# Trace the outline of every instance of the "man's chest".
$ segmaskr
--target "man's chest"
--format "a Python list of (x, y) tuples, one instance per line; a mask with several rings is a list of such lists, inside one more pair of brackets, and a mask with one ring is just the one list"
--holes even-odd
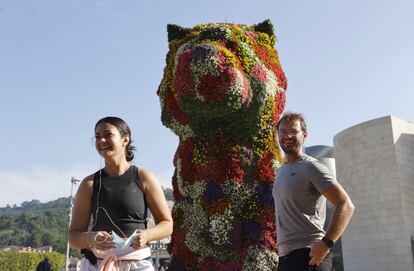
[(280, 197), (306, 195), (313, 192), (314, 188), (311, 181), (311, 175), (307, 172), (306, 168), (299, 166), (291, 167), (293, 166), (287, 166), (285, 167), (281, 167), (277, 173), (274, 192), (276, 196)]

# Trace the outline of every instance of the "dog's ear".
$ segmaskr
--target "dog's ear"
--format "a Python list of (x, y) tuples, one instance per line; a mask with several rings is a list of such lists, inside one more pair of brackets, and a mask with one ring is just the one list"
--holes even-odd
[(173, 24), (168, 24), (167, 27), (168, 37), (168, 41), (170, 42), (174, 40), (181, 39), (183, 38), (190, 32), (189, 29)]
[(274, 36), (274, 28), (272, 23), (270, 19), (268, 19), (256, 25), (254, 25), (254, 30), (258, 32), (265, 33), (271, 36)]

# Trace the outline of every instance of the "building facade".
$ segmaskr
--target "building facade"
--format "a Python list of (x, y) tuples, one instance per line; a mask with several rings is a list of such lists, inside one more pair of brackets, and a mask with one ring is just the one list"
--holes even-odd
[(342, 238), (342, 248), (345, 271), (414, 271), (414, 143), (414, 124), (392, 116), (387, 116), (359, 124), (349, 128), (337, 134), (334, 138), (334, 152), (337, 178), (349, 194), (356, 208), (352, 219)]

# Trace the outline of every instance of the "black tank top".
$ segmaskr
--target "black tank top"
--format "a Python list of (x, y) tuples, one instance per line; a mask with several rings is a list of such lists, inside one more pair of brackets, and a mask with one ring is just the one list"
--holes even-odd
[(131, 165), (129, 169), (121, 176), (110, 176), (103, 171), (105, 170), (97, 171), (94, 175), (93, 192), (92, 201), (93, 231), (105, 231), (109, 232), (113, 231), (121, 237), (128, 237), (133, 233), (135, 229), (146, 229), (147, 205), (137, 167)]

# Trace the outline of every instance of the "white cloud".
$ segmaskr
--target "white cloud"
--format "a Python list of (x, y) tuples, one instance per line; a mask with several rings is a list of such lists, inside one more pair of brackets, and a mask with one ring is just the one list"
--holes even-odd
[[(75, 177), (77, 179), (82, 179), (93, 172), (90, 167), (82, 165), (75, 165), (67, 168), (56, 168), (34, 167), (24, 172), (20, 171), (0, 171), (0, 207), (4, 207), (8, 204), (12, 205), (14, 204), (19, 205), (23, 202), (35, 199), (45, 202), (56, 199), (60, 197), (66, 197), (70, 196), (71, 186), (71, 177)], [(75, 194), (78, 186), (77, 184), (74, 188), (74, 194)]]

